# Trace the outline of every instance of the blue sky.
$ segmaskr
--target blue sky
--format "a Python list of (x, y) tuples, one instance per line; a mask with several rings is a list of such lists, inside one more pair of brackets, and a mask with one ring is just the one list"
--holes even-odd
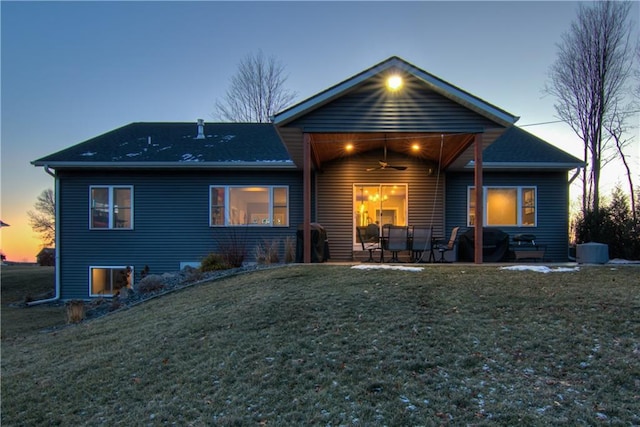
[[(139, 121), (213, 121), (214, 102), (223, 96), (241, 58), (260, 49), (266, 54), (279, 57), (289, 76), (286, 87), (298, 93), (297, 101), (307, 98), (389, 57), (395, 55), (519, 117), (519, 125), (555, 121), (554, 99), (542, 93), (549, 68), (557, 56), (556, 45), (576, 17), (578, 2), (157, 2), (0, 2), (2, 24), (1, 219), (12, 226), (2, 229), (1, 248), (13, 261), (36, 255), (39, 242), (27, 224), (26, 214), (43, 188), (53, 187), (53, 181), (42, 169), (30, 166), (31, 161), (126, 124)], [(582, 148), (570, 129), (563, 123), (524, 128), (579, 157)], [(637, 24), (640, 16), (639, 5), (635, 2), (632, 14)]]

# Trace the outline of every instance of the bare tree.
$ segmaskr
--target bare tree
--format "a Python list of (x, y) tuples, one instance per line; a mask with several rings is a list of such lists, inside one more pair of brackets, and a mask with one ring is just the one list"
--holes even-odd
[(287, 90), (284, 86), (287, 78), (284, 66), (273, 56), (266, 58), (261, 50), (256, 54), (249, 54), (240, 62), (237, 72), (233, 77), (223, 100), (216, 100), (216, 110), (219, 117), (224, 120), (234, 122), (255, 122), (264, 123), (269, 122), (274, 114), (288, 106), (298, 94)]
[[(616, 112), (628, 93), (627, 81), (631, 73), (633, 59), (630, 41), (632, 30), (628, 17), (631, 6), (631, 2), (599, 1), (589, 7), (579, 4), (577, 21), (572, 23), (569, 32), (563, 35), (557, 59), (550, 69), (550, 82), (544, 90), (558, 98), (555, 108), (559, 118), (568, 124), (584, 143), (584, 160), (587, 165), (583, 172), (583, 210), (591, 210), (598, 213), (600, 200), (599, 186), (603, 157), (603, 153), (611, 139), (605, 132), (604, 124), (611, 121), (611, 116)], [(620, 118), (628, 117), (622, 114)]]
[(53, 189), (47, 189), (42, 191), (34, 205), (35, 211), (28, 211), (29, 222), (33, 230), (40, 234), (44, 246), (51, 246), (55, 244), (55, 201)]
[(633, 92), (636, 101), (640, 101), (640, 39), (636, 46), (635, 54), (636, 62), (636, 67), (634, 72), (635, 78), (635, 86)]
[[(635, 114), (633, 112), (629, 113), (614, 111), (610, 116), (608, 121), (603, 124), (603, 125), (614, 144), (614, 156), (620, 158), (625, 169), (627, 177), (627, 183), (629, 187), (629, 191), (631, 207), (631, 211), (634, 221), (637, 220), (636, 206), (635, 201), (635, 194), (631, 168), (625, 152), (626, 148), (630, 147), (633, 142), (633, 137), (624, 139), (624, 135), (626, 131), (626, 116)], [(632, 107), (628, 107), (628, 111), (632, 111)]]

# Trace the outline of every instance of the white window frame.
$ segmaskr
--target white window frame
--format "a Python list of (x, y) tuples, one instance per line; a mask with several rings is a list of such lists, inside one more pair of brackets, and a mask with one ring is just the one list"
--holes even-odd
[[(209, 185), (209, 227), (216, 227), (289, 227), (289, 219), (290, 193), (289, 186), (285, 185)], [(242, 189), (244, 188), (258, 188), (268, 190), (268, 217), (258, 223), (238, 224), (232, 224), (231, 221), (232, 216), (230, 202), (230, 189)], [(224, 189), (224, 224), (213, 224), (212, 211), (213, 206), (212, 193), (212, 188)], [(284, 221), (278, 222), (274, 220), (274, 192), (279, 189), (286, 189), (286, 205)]]
[[(133, 185), (90, 185), (89, 190), (89, 230), (132, 230), (134, 227), (134, 189)], [(93, 222), (93, 211), (92, 200), (93, 202), (92, 194), (94, 189), (108, 189), (108, 227), (94, 227)], [(129, 189), (130, 193), (130, 210), (129, 227), (117, 227), (115, 220), (115, 209), (118, 208), (114, 200), (114, 189)]]
[(114, 293), (109, 294), (99, 293), (96, 294), (92, 292), (93, 286), (93, 275), (92, 273), (94, 269), (107, 269), (112, 270), (111, 285), (112, 293), (114, 284), (113, 279), (113, 272), (121, 270), (131, 269), (129, 286), (133, 287), (134, 283), (134, 267), (131, 265), (90, 265), (88, 272), (89, 282), (88, 280), (89, 288), (89, 297), (114, 297)]
[[(492, 227), (514, 227), (533, 228), (538, 226), (537, 213), (538, 215), (538, 197), (537, 186), (533, 185), (510, 186), (498, 185), (492, 185), (490, 186), (483, 186), (483, 227), (491, 226)], [(488, 225), (488, 207), (487, 200), (488, 194), (491, 189), (517, 189), (517, 224), (494, 224)], [(523, 224), (523, 220), (522, 215), (524, 206), (523, 205), (523, 190), (534, 190), (534, 224)], [(475, 188), (475, 186), (467, 186), (467, 226), (472, 227), (476, 225), (471, 222), (471, 199), (470, 194)]]

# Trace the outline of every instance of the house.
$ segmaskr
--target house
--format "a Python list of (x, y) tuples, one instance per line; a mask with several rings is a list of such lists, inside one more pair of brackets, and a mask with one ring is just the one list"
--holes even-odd
[[(454, 227), (495, 226), (510, 234), (531, 233), (546, 244), (546, 259), (567, 261), (569, 177), (583, 166), (581, 161), (515, 126), (515, 116), (399, 58), (392, 57), (277, 114), (270, 123), (132, 123), (32, 162), (55, 177), (56, 189), (59, 299), (86, 298), (113, 294), (117, 273), (131, 266), (133, 278), (147, 264), (152, 272), (173, 271), (202, 259), (207, 254), (241, 241), (247, 247), (247, 260), (254, 258), (253, 248), (263, 242), (301, 237), (305, 263), (311, 260), (311, 223), (322, 224), (329, 239), (331, 260), (352, 260), (361, 247), (356, 230), (371, 223), (431, 226), (435, 236), (448, 236)], [(476, 247), (482, 252), (482, 228), (476, 227)], [(387, 78), (396, 77), (402, 86), (388, 89)]]
[(36, 261), (39, 266), (54, 266), (55, 260), (55, 248), (42, 248), (36, 256)]

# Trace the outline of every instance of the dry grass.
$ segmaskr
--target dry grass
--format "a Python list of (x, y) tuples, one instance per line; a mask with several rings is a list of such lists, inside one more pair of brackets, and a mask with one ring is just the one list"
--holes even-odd
[(494, 266), (427, 266), (423, 272), (352, 270), (348, 266), (308, 265), (259, 271), (200, 285), (144, 304), (132, 309), (50, 333), (2, 343), (2, 425), (308, 425), (490, 425), (592, 424), (636, 425), (640, 423), (640, 283), (638, 267), (584, 267), (578, 272), (541, 274), (533, 272), (503, 271)]
[(34, 306), (26, 309), (15, 306), (32, 300), (43, 299), (50, 297), (54, 288), (54, 268), (28, 265), (10, 265), (0, 267), (1, 311), (1, 337), (3, 341), (9, 339), (31, 334), (35, 331), (55, 326), (64, 325), (66, 321), (66, 311), (64, 306)]

